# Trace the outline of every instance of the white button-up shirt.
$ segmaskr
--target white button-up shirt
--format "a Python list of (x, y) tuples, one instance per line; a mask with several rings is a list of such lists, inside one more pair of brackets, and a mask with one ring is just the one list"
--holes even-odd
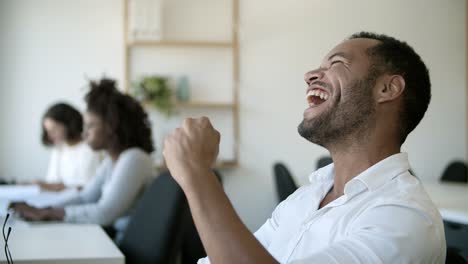
[[(334, 168), (332, 164), (313, 173), (309, 176), (311, 184), (302, 187), (277, 206), (271, 217), (254, 235), (276, 260), (282, 263), (300, 264), (305, 263), (445, 263), (446, 245), (442, 218), (425, 191), (420, 181), (408, 172), (410, 168), (406, 153), (399, 153), (386, 158), (346, 183), (343, 195), (320, 209), (319, 204), (332, 187), (334, 182)], [(202, 264), (209, 263), (208, 257), (198, 262)]]

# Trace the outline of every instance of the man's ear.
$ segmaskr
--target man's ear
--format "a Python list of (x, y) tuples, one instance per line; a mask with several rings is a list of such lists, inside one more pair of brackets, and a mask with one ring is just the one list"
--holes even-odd
[(404, 78), (400, 75), (389, 75), (391, 76), (387, 76), (382, 80), (383, 82), (378, 88), (376, 96), (377, 97), (377, 101), (378, 103), (382, 103), (392, 101), (400, 97), (403, 93), (405, 89), (405, 82)]

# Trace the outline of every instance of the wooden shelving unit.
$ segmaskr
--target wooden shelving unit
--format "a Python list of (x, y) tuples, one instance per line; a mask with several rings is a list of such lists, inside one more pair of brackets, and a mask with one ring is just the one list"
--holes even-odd
[[(124, 0), (124, 41), (125, 45), (124, 52), (124, 88), (127, 93), (131, 82), (130, 78), (132, 71), (131, 66), (132, 50), (135, 48), (156, 48), (210, 49), (226, 49), (231, 51), (232, 57), (232, 102), (221, 102), (211, 101), (207, 102), (199, 101), (179, 102), (176, 104), (179, 109), (202, 109), (208, 111), (229, 110), (232, 114), (233, 126), (233, 159), (225, 160), (218, 160), (216, 168), (227, 169), (238, 167), (239, 147), (239, 56), (238, 31), (239, 11), (239, 0), (231, 0), (232, 19), (231, 36), (231, 41), (204, 41), (176, 40), (164, 39), (156, 41), (134, 40), (129, 39), (129, 0)], [(150, 107), (150, 104), (144, 103), (145, 107)], [(162, 168), (165, 167), (161, 164), (156, 166)]]
[[(236, 105), (232, 103), (214, 102), (208, 102), (194, 101), (191, 101), (187, 102), (176, 102), (176, 107), (179, 108), (192, 108), (211, 109), (233, 109), (237, 106)], [(152, 107), (151, 102), (142, 102), (143, 106), (148, 108)]]
[(181, 103), (177, 103), (178, 108), (179, 107), (188, 108), (220, 108), (233, 109), (236, 105), (232, 103), (212, 102), (201, 102), (191, 101), (193, 102)]

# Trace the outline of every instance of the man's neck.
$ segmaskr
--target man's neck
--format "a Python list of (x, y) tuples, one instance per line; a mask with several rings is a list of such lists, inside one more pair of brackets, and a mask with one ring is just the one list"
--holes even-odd
[(400, 152), (400, 148), (399, 144), (395, 144), (388, 141), (379, 140), (371, 136), (366, 142), (358, 141), (348, 141), (348, 144), (340, 144), (340, 146), (335, 146), (329, 149), (333, 160), (335, 172), (334, 185), (332, 192), (336, 197), (343, 195), (346, 183), (380, 161), (390, 156)]

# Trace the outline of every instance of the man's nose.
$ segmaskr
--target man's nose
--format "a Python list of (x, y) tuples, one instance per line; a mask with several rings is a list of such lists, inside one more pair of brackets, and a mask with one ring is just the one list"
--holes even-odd
[(319, 80), (323, 77), (323, 70), (321, 69), (315, 69), (317, 70), (313, 70), (306, 73), (304, 77), (305, 82), (309, 85), (314, 81)]

